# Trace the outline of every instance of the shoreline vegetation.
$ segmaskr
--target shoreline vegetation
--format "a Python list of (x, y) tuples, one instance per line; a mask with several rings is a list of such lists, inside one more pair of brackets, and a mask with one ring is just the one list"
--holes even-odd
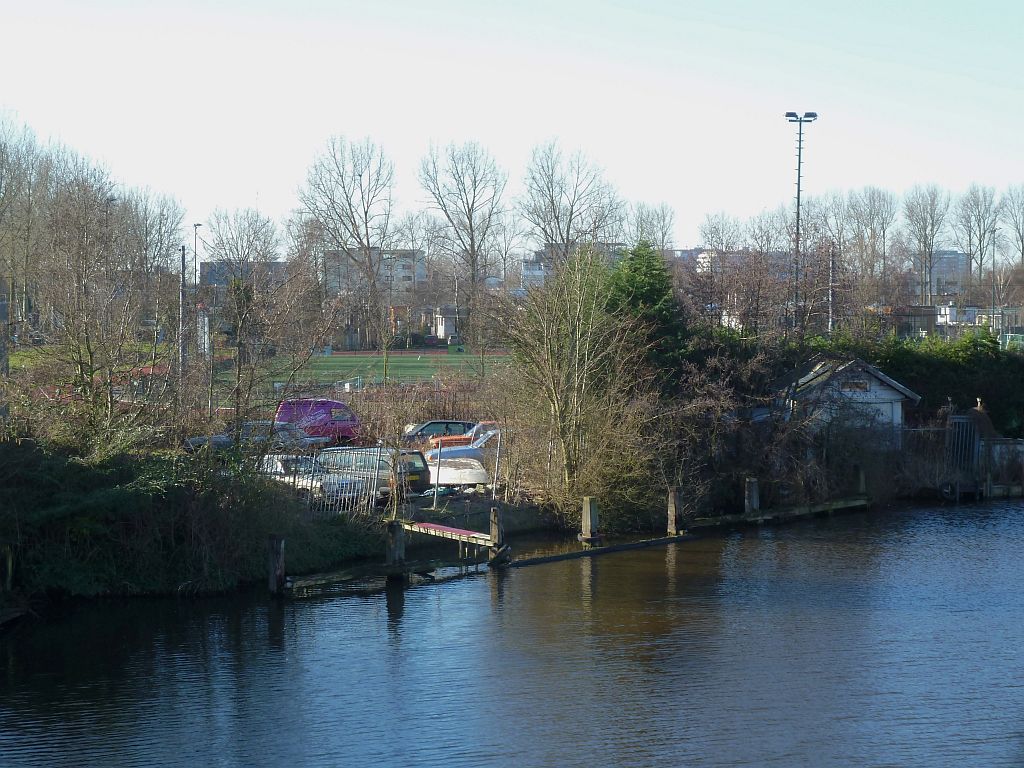
[[(419, 175), (432, 209), (401, 218), (392, 209), (393, 165), (375, 142), (333, 137), (313, 161), (294, 216), (281, 226), (254, 209), (218, 212), (189, 230), (176, 200), (121, 186), (104, 170), (67, 148), (41, 146), (29, 130), (1, 130), (0, 297), (6, 308), (0, 348), (0, 550), (10, 554), (9, 588), (21, 595), (194, 594), (226, 590), (263, 577), (268, 534), (286, 537), (290, 570), (315, 570), (380, 552), (380, 519), (307, 520), (298, 495), (258, 474), (254, 455), (183, 452), (186, 438), (224, 433), (237, 446), (247, 421), (270, 417), (281, 399), (335, 390), (363, 423), (360, 443), (400, 448), (403, 425), (431, 419), (485, 419), (499, 426), (501, 439), (487, 444), (487, 465), (504, 504), (537, 506), (559, 527), (578, 531), (582, 497), (597, 501), (605, 534), (664, 530), (666, 490), (678, 487), (683, 522), (742, 511), (746, 478), (759, 478), (762, 508), (796, 507), (848, 496), (860, 473), (873, 500), (909, 496), (960, 482), (948, 474), (945, 437), (950, 417), (971, 410), (992, 434), (1024, 437), (1024, 355), (1002, 347), (993, 327), (1011, 325), (987, 290), (997, 286), (988, 248), (962, 254), (978, 264), (958, 290), (953, 341), (919, 333), (940, 327), (932, 290), (939, 230), (951, 200), (939, 189), (915, 188), (902, 200), (870, 188), (808, 207), (807, 226), (793, 253), (788, 212), (758, 217), (744, 226), (722, 213), (705, 220), (702, 248), (682, 252), (671, 245), (672, 213), (666, 206), (626, 205), (595, 164), (550, 142), (534, 149), (521, 199), (504, 198), (507, 175), (478, 143), (432, 149)], [(799, 374), (824, 359), (873, 366), (921, 399), (912, 407), (886, 402), (888, 415), (831, 385), (812, 403), (795, 397)], [(950, 225), (989, 236), (1003, 208), (974, 186), (957, 204), (981, 203), (986, 224), (957, 215)], [(1022, 264), (999, 282), (1011, 296), (1021, 286)], [(994, 482), (1020, 482), (1020, 461)], [(374, 358), (332, 353), (338, 348), (379, 352)], [(1013, 187), (1004, 202), (1024, 201), (1024, 188)]]
[[(265, 578), (265, 541), (272, 532), (288, 539), (288, 572), (299, 574), (325, 570), (362, 558), (381, 558), (384, 547), (380, 520), (306, 520), (296, 495), (254, 472), (252, 458), (240, 456), (187, 455), (173, 448), (125, 451), (99, 459), (84, 458), (66, 446), (14, 437), (0, 442), (0, 542), (12, 547), (14, 592), (5, 596), (5, 605), (25, 608), (28, 596), (191, 595), (232, 590)], [(835, 497), (851, 488), (850, 461), (858, 457), (871, 495), (880, 502), (911, 494), (926, 484), (900, 474), (901, 455), (864, 449), (863, 433), (831, 435), (830, 451), (842, 460), (820, 468), (828, 484), (797, 486), (792, 475), (761, 487), (764, 507)], [(1020, 365), (1016, 360), (996, 366), (998, 349), (984, 338), (922, 348), (899, 344), (887, 349), (915, 353), (920, 371), (914, 385), (934, 401), (934, 382), (940, 382), (945, 392), (961, 385), (965, 369), (973, 380), (986, 374), (994, 388)], [(682, 482), (684, 522), (730, 515), (742, 508), (742, 477), (758, 469), (740, 449), (749, 425), (735, 433), (741, 444), (726, 443), (729, 460), (707, 465)], [(574, 530), (579, 524), (578, 507), (528, 484), (550, 471), (521, 453), (537, 454), (537, 441), (509, 441), (500, 480), (501, 502), (511, 508), (532, 506), (544, 515), (544, 526), (553, 530)], [(601, 497), (602, 524), (611, 531), (643, 534), (659, 530), (664, 524), (664, 487), (649, 473), (646, 503), (616, 506)], [(396, 412), (404, 416), (400, 401), (408, 395), (397, 388), (389, 399), (363, 402), (365, 421), (383, 432), (394, 428)], [(446, 409), (497, 409), (492, 391), (479, 381), (455, 389), (459, 397), (440, 404)], [(465, 514), (468, 504), (487, 507), (491, 499), (447, 497), (454, 515)], [(991, 359), (987, 367), (974, 371), (969, 352), (980, 350)], [(616, 467), (609, 466), (608, 475), (616, 479)], [(796, 443), (805, 450), (816, 443)], [(913, 370), (904, 362), (904, 377)]]

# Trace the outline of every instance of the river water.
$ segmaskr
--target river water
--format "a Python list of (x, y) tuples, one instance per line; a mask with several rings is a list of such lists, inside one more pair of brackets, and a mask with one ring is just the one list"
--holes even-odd
[(26, 766), (1023, 766), (1024, 747), (1024, 505), (1017, 502), (856, 514), (709, 536), (675, 545), (519, 569), (406, 588), (351, 590), (278, 604), (260, 594), (194, 601), (155, 600), (74, 605), (44, 620), (21, 625), (0, 639), (0, 767)]

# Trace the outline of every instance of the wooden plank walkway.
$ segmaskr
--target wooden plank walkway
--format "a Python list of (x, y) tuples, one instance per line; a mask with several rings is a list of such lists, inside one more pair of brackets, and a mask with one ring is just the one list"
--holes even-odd
[(488, 547), (492, 546), (492, 540), (489, 534), (446, 526), (434, 523), (402, 521), (402, 527), (407, 531)]

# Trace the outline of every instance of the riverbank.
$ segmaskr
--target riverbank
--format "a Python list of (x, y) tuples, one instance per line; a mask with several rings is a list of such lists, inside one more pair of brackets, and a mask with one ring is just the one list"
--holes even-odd
[(13, 626), (15, 622), (31, 613), (30, 603), (26, 597), (16, 593), (0, 593), (0, 633)]

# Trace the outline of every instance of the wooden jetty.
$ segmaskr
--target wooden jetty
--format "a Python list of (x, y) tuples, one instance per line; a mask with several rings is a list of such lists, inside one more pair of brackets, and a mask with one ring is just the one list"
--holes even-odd
[[(272, 594), (297, 595), (319, 587), (345, 582), (383, 577), (389, 580), (408, 580), (412, 574), (425, 575), (442, 568), (470, 568), (485, 564), (493, 566), (505, 563), (511, 556), (510, 548), (504, 543), (500, 507), (491, 507), (490, 532), (486, 533), (433, 523), (399, 519), (388, 520), (386, 531), (386, 555), (384, 563), (363, 564), (339, 571), (302, 577), (285, 576), (284, 539), (272, 535), (268, 540), (268, 586)], [(454, 541), (459, 545), (458, 557), (427, 560), (407, 560), (405, 556), (405, 536), (407, 532)]]
[[(445, 568), (471, 568), (504, 566), (516, 568), (678, 543), (696, 538), (690, 531), (703, 529), (778, 522), (868, 506), (868, 497), (862, 493), (853, 497), (814, 504), (773, 509), (760, 509), (757, 478), (748, 478), (745, 489), (745, 509), (744, 513), (691, 520), (684, 526), (679, 488), (672, 488), (668, 491), (666, 536), (601, 546), (602, 536), (599, 526), (597, 506), (591, 497), (584, 497), (581, 515), (580, 550), (550, 555), (512, 560), (510, 548), (504, 541), (500, 507), (491, 507), (490, 531), (486, 533), (435, 523), (395, 518), (387, 522), (385, 562), (358, 565), (339, 571), (302, 577), (286, 577), (284, 569), (284, 540), (272, 536), (268, 543), (268, 563), (269, 585), (271, 593), (295, 596), (320, 587), (346, 582), (378, 578), (408, 581), (413, 573), (429, 579), (434, 571)], [(427, 560), (406, 560), (405, 547), (407, 532), (457, 542), (459, 546), (458, 557)]]
[(405, 531), (453, 540), (482, 547), (492, 547), (492, 538), (489, 534), (446, 526), (435, 523), (404, 521), (400, 523)]

